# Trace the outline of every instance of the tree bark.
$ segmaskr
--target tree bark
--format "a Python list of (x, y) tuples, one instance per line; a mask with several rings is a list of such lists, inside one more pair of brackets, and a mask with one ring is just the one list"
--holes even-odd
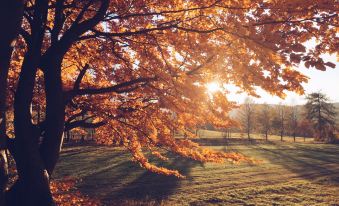
[(15, 97), (14, 108), (14, 119), (15, 139), (12, 154), (16, 162), (17, 169), (19, 178), (16, 184), (7, 192), (7, 200), (9, 205), (54, 205), (49, 186), (49, 176), (45, 168), (44, 163), (40, 155), (39, 148), (39, 142), (40, 132), (37, 127), (32, 124), (32, 120), (30, 108), (32, 101), (36, 73), (40, 55), (39, 54), (40, 49), (33, 46), (32, 47), (25, 56)]
[(62, 60), (64, 53), (50, 53), (49, 57), (44, 60), (43, 64), (45, 80), (46, 106), (46, 125), (44, 137), (40, 147), (40, 152), (45, 164), (47, 170), (50, 175), (52, 174), (59, 157), (63, 140), (65, 121), (65, 108), (63, 90), (62, 86), (61, 71), (61, 66)]
[(15, 138), (13, 141), (13, 146), (11, 152), (15, 160), (18, 173), (18, 180), (11, 189), (7, 192), (6, 197), (7, 204), (13, 206), (11, 205), (45, 206), (54, 205), (53, 199), (49, 187), (49, 176), (46, 170), (39, 151), (39, 144), (40, 130), (32, 123), (31, 108), (35, 79), (37, 68), (40, 62), (40, 54), (43, 41), (44, 32), (48, 8), (48, 0), (36, 1), (31, 33), (32, 41), (28, 43), (28, 49), (25, 55), (16, 92), (14, 103), (14, 122)]
[(18, 87), (15, 95), (14, 110), (14, 121), (15, 135), (14, 146), (12, 154), (16, 162), (17, 169), (19, 178), (15, 186), (7, 193), (7, 199), (10, 205), (54, 205), (49, 186), (49, 176), (46, 170), (39, 151), (39, 143), (40, 131), (32, 123), (32, 119), (30, 109), (33, 95), (33, 91), (38, 62), (39, 54), (35, 51), (29, 51), (25, 57), (25, 58), (20, 76)]
[(7, 107), (6, 103), (7, 95), (7, 82), (8, 74), (13, 46), (15, 40), (19, 32), (20, 26), (22, 20), (23, 12), (23, 8), (24, 0), (4, 0), (0, 9), (0, 27), (7, 31), (0, 32), (0, 205), (5, 205), (5, 191), (8, 179), (8, 166), (6, 150), (7, 147), (6, 142), (7, 135), (6, 134), (6, 113)]
[(7, 139), (6, 130), (6, 104), (7, 94), (6, 96), (7, 90), (7, 81), (10, 58), (12, 51), (11, 47), (9, 45), (5, 49), (1, 44), (0, 47), (0, 205), (5, 205), (4, 196), (4, 192), (7, 184), (8, 178), (8, 165), (6, 151), (7, 146), (6, 143), (6, 137)]

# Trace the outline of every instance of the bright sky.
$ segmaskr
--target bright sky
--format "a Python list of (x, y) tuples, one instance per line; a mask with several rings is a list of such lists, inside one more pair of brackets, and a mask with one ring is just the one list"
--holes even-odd
[[(310, 78), (308, 84), (303, 84), (306, 94), (319, 91), (325, 94), (329, 97), (332, 102), (339, 102), (339, 63), (336, 59), (335, 55), (330, 56), (328, 55), (324, 55), (324, 61), (330, 61), (336, 64), (336, 69), (329, 68), (325, 71), (320, 71), (313, 68), (308, 69), (303, 67), (296, 69), (301, 72)], [(292, 92), (288, 92), (285, 100), (279, 98), (271, 95), (259, 89), (258, 93), (262, 98), (253, 98), (256, 103), (260, 103), (277, 104), (282, 103), (290, 105), (297, 104), (304, 104), (306, 101), (304, 96), (300, 96)], [(245, 94), (236, 94), (237, 89), (231, 86), (228, 88), (232, 91), (228, 96), (229, 99), (238, 103), (242, 103), (247, 95)]]

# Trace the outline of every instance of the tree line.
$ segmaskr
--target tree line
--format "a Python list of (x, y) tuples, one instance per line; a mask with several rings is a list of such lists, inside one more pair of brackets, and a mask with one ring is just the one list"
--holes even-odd
[(240, 107), (237, 117), (241, 126), (238, 130), (246, 134), (248, 139), (251, 139), (251, 134), (256, 133), (262, 134), (267, 141), (270, 135), (279, 135), (282, 142), (286, 136), (294, 137), (293, 138), (295, 142), (297, 137), (314, 137), (317, 141), (334, 142), (337, 129), (336, 120), (337, 114), (335, 106), (329, 102), (329, 100), (323, 93), (318, 92), (307, 95), (307, 103), (304, 105), (295, 105), (291, 106), (280, 103), (279, 105), (257, 104), (250, 98), (246, 98), (244, 102)]

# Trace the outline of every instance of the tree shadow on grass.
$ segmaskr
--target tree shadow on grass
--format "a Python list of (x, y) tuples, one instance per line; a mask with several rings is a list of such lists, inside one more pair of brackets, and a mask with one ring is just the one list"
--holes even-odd
[(197, 139), (193, 139), (193, 141), (198, 143), (202, 146), (224, 146), (229, 145), (227, 146), (234, 145), (246, 145), (250, 144), (267, 143), (267, 141), (259, 139), (255, 139), (239, 138), (201, 138)]
[(93, 173), (97, 173), (99, 171), (104, 170), (110, 167), (115, 167), (125, 161), (126, 157), (124, 153), (119, 151), (110, 153), (111, 152), (104, 153), (101, 156), (98, 152), (96, 147), (97, 150), (88, 150), (80, 152), (72, 153), (66, 153), (61, 155), (62, 160), (57, 166), (56, 171), (53, 177), (57, 179), (66, 176), (70, 175), (78, 178), (82, 178), (88, 176)]
[(298, 174), (301, 178), (309, 180), (315, 182), (321, 182), (324, 178), (328, 180), (328, 182), (335, 184), (339, 184), (339, 176), (338, 172), (339, 168), (339, 159), (334, 155), (336, 151), (331, 154), (330, 155), (327, 151), (323, 152), (320, 150), (316, 150), (312, 149), (308, 150), (304, 147), (300, 147), (296, 144), (294, 148), (290, 148), (283, 145), (271, 143), (276, 146), (272, 149), (271, 149), (259, 144), (249, 145), (249, 147), (263, 151), (266, 155), (265, 154), (265, 159), (276, 165), (280, 165), (294, 173)]
[(121, 205), (124, 201), (137, 200), (135, 201), (160, 202), (168, 198), (180, 185), (180, 181), (190, 181), (189, 175), (192, 168), (202, 164), (199, 162), (185, 158), (175, 158), (173, 161), (159, 165), (167, 168), (179, 170), (179, 172), (188, 177), (184, 180), (176, 177), (157, 174), (145, 170), (141, 168), (136, 164), (126, 159), (126, 161), (118, 165), (111, 167), (107, 167), (83, 178), (81, 182), (78, 186), (81, 192), (87, 195), (97, 197), (101, 200), (104, 205)]
[[(209, 139), (203, 139), (199, 142), (204, 145), (211, 146), (223, 146), (221, 151), (228, 152), (235, 152), (243, 154), (258, 160), (267, 160), (270, 164), (283, 166), (283, 167), (296, 174), (300, 177), (314, 182), (320, 183), (339, 184), (339, 160), (338, 156), (339, 152), (339, 146), (335, 145), (319, 145), (285, 142), (258, 140), (253, 140), (249, 141), (246, 139), (237, 138), (231, 139), (211, 138)], [(253, 164), (248, 164), (248, 166), (257, 166)]]

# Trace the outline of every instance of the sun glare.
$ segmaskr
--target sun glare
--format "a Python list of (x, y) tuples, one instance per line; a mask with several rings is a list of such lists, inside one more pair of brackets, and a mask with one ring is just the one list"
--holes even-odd
[(216, 82), (213, 82), (206, 84), (207, 91), (212, 94), (213, 93), (214, 93), (220, 90), (220, 87), (218, 83)]

